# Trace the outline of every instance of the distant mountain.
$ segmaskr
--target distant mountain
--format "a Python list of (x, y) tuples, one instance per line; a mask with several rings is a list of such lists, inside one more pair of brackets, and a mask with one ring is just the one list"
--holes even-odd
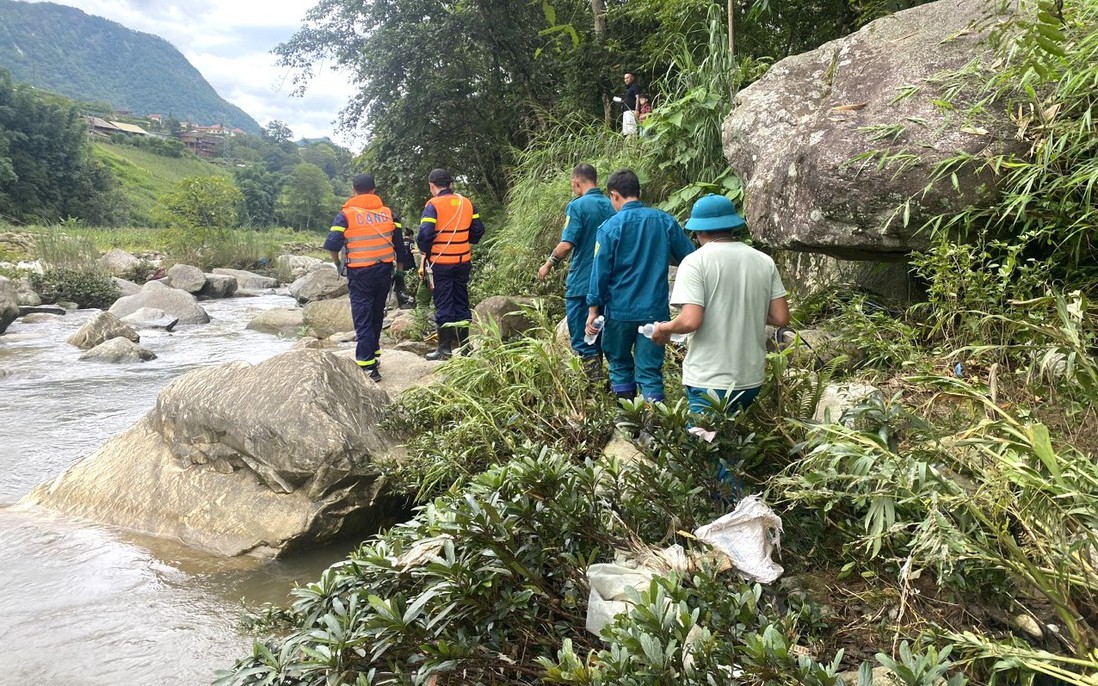
[(241, 109), (225, 101), (177, 49), (164, 39), (129, 29), (115, 22), (89, 15), (78, 9), (51, 3), (34, 3), (0, 0), (0, 66), (9, 69), (14, 80), (53, 91), (81, 101), (110, 103), (115, 110), (128, 109), (138, 115), (159, 114), (204, 125), (220, 123), (230, 128), (238, 127), (249, 133), (260, 133), (259, 124)]

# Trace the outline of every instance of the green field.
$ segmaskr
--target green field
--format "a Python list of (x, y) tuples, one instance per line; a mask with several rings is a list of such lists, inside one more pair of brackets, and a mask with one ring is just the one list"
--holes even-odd
[(110, 168), (121, 184), (126, 196), (132, 204), (131, 223), (139, 225), (153, 225), (152, 210), (160, 197), (171, 190), (176, 183), (189, 176), (229, 176), (225, 169), (188, 154), (178, 158), (160, 156), (150, 152), (129, 146), (104, 143), (96, 143), (92, 145), (95, 158)]

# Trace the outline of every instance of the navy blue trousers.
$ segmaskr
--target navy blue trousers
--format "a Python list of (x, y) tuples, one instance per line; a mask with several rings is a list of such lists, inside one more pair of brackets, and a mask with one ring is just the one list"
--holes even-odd
[(385, 305), (392, 283), (393, 265), (389, 263), (381, 263), (366, 267), (348, 269), (349, 291), (352, 315), (357, 337), (356, 359), (361, 367), (374, 367), (378, 362), (379, 341), (385, 310)]
[(468, 287), (471, 268), (471, 263), (452, 265), (434, 265), (432, 269), (434, 284), (433, 296), (436, 312), (436, 324), (441, 327), (446, 324), (461, 323), (467, 324), (472, 318), (469, 301)]

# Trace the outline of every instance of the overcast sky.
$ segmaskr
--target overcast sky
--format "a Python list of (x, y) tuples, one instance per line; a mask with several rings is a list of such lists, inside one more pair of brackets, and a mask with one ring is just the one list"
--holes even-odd
[(225, 99), (241, 108), (264, 126), (273, 119), (284, 121), (297, 137), (331, 137), (348, 146), (352, 141), (334, 135), (334, 122), (339, 111), (349, 99), (348, 79), (331, 69), (318, 69), (304, 97), (292, 97), (292, 73), (278, 66), (270, 49), (290, 38), (300, 25), (315, 0), (52, 0), (60, 4), (76, 7), (87, 13), (115, 21), (131, 29), (160, 36), (172, 43)]

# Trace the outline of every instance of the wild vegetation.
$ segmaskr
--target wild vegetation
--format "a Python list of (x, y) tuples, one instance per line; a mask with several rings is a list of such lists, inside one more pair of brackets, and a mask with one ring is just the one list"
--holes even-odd
[[(830, 359), (801, 345), (770, 354), (765, 392), (748, 412), (732, 418), (713, 412), (695, 421), (718, 432), (713, 444), (690, 435), (684, 403), (616, 408), (597, 388), (581, 392), (582, 376), (548, 328), (509, 344), (488, 330), (477, 354), (449, 362), (447, 386), (420, 392), (399, 405), (390, 428), (410, 434), (411, 467), (398, 478), (423, 504), (415, 519), (369, 540), (320, 579), (295, 591), (290, 606), (255, 612), (255, 651), (222, 676), (218, 684), (800, 684), (879, 683), (874, 666), (907, 686), (1093, 684), (1097, 678), (1095, 431), (1098, 390), (1092, 244), (1094, 188), (1093, 84), (1098, 82), (1098, 6), (1083, 0), (1032, 4), (997, 33), (999, 61), (963, 70), (950, 107), (964, 123), (990, 106), (1007, 107), (1028, 149), (1000, 158), (954, 159), (940, 166), (931, 182), (950, 183), (958, 165), (985, 165), (1000, 176), (1002, 193), (990, 209), (962, 208), (927, 224), (932, 247), (912, 260), (926, 299), (909, 310), (836, 290), (794, 303), (798, 326), (837, 330), (848, 354)], [(738, 188), (721, 163), (717, 141), (691, 149), (686, 133), (707, 141), (705, 129), (757, 67), (744, 60), (731, 78), (718, 49), (709, 60), (683, 52), (652, 125), (654, 136), (628, 141), (605, 133), (581, 118), (552, 117), (517, 156), (502, 227), (492, 240), (477, 285), (486, 292), (533, 292), (532, 266), (557, 239), (569, 168), (580, 160), (640, 169), (651, 199), (681, 210), (696, 193), (715, 187), (735, 196)], [(743, 474), (747, 491), (759, 493), (782, 514), (784, 580), (770, 587), (751, 585), (714, 566), (689, 531), (725, 512), (727, 499), (713, 476), (719, 462)], [(660, 575), (596, 638), (584, 630), (588, 566), (624, 553), (637, 559), (674, 543), (696, 556), (692, 568)], [(638, 458), (597, 456), (609, 428), (604, 422), (619, 409), (654, 437)], [(880, 389), (829, 422), (813, 417), (824, 387), (839, 380), (873, 384)], [(698, 19), (692, 35), (716, 36)], [(568, 18), (556, 2), (555, 27)]]

